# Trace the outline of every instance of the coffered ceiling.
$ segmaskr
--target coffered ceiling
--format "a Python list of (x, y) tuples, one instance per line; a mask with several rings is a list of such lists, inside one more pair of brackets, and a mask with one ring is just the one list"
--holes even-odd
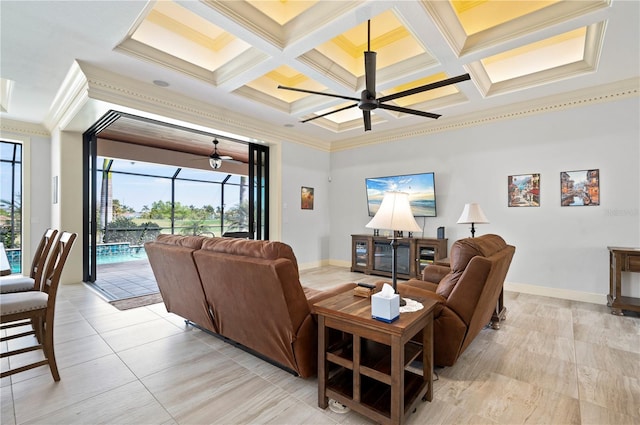
[[(3, 0), (0, 4), (2, 15), (2, 117), (42, 122), (72, 61), (85, 63), (117, 78), (129, 78), (169, 98), (173, 92), (246, 118), (247, 136), (256, 137), (256, 128), (273, 128), (283, 138), (338, 145), (341, 141), (357, 139), (366, 142), (361, 112), (357, 107), (315, 118), (354, 103), (340, 98), (278, 89), (278, 85), (356, 98), (365, 87), (364, 50), (377, 51), (376, 91), (378, 98), (469, 72), (471, 80), (388, 101), (392, 105), (443, 115), (439, 120), (379, 109), (372, 111), (372, 131), (367, 134), (413, 129), (419, 132), (446, 122), (517, 105), (561, 102), (563, 93), (569, 99), (578, 92), (632, 79), (636, 92), (640, 66), (638, 56), (638, 2), (609, 0), (496, 1), (492, 0), (386, 1), (304, 1), (278, 0), (115, 2), (16, 2)], [(211, 122), (211, 128), (225, 130), (223, 122)], [(370, 47), (367, 38), (370, 19)]]

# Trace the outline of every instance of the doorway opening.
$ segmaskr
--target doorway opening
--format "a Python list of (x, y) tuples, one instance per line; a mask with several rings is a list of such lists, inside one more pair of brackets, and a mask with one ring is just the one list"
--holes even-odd
[[(85, 156), (85, 204), (84, 279), (111, 300), (136, 297), (157, 293), (158, 289), (144, 250), (144, 244), (162, 233), (191, 235), (243, 237), (253, 239), (268, 239), (268, 147), (261, 144), (234, 139), (228, 136), (217, 135), (111, 111), (84, 134)], [(222, 166), (213, 170), (209, 164), (209, 156), (214, 148), (211, 140), (216, 140), (218, 152), (224, 153)]]

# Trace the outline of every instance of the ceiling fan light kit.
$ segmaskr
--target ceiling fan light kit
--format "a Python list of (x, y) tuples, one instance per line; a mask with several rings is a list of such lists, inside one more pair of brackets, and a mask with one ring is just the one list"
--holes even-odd
[(209, 157), (209, 163), (211, 167), (211, 168), (216, 169), (220, 168), (222, 166), (222, 162), (223, 158), (219, 155), (217, 148), (218, 143), (219, 143), (217, 139), (214, 139), (213, 142), (214, 146), (214, 150), (210, 156)]
[(370, 49), (371, 38), (370, 29), (370, 19), (368, 22), (368, 44), (367, 51), (364, 52), (365, 74), (365, 88), (361, 93), (360, 98), (339, 95), (289, 87), (279, 85), (277, 89), (281, 89), (338, 98), (355, 101), (356, 103), (322, 114), (311, 117), (301, 121), (303, 123), (310, 121), (351, 108), (357, 107), (362, 110), (365, 131), (371, 130), (371, 111), (377, 108), (426, 117), (436, 119), (440, 117), (440, 114), (431, 113), (384, 103), (384, 102), (454, 84), (464, 81), (470, 80), (470, 74), (466, 74), (406, 90), (386, 96), (376, 98), (376, 55), (378, 54)]

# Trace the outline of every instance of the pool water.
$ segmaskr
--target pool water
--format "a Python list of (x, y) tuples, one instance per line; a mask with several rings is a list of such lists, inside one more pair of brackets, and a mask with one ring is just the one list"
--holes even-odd
[(139, 260), (146, 260), (147, 258), (146, 253), (143, 246), (137, 245), (132, 246), (127, 243), (111, 243), (109, 244), (101, 244), (96, 247), (97, 259), (96, 264), (98, 265), (118, 263)]
[(147, 259), (146, 253), (144, 250), (140, 250), (138, 253), (128, 253), (130, 254), (123, 253), (108, 255), (98, 255), (97, 258), (96, 264), (99, 265), (118, 263), (130, 261), (143, 260)]
[[(147, 259), (146, 252), (142, 246), (131, 246), (127, 243), (117, 243), (113, 244), (102, 244), (97, 246), (97, 259), (96, 264), (99, 265), (110, 264)], [(21, 273), (21, 252), (18, 248), (14, 250), (6, 250), (12, 273)]]

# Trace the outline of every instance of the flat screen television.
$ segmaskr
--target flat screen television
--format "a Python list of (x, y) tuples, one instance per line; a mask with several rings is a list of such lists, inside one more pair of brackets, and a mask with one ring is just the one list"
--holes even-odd
[(378, 210), (386, 191), (395, 191), (408, 192), (412, 211), (415, 217), (433, 217), (437, 216), (436, 209), (436, 197), (434, 172), (425, 173), (369, 178), (365, 179), (366, 186), (368, 210), (369, 216), (373, 217)]

